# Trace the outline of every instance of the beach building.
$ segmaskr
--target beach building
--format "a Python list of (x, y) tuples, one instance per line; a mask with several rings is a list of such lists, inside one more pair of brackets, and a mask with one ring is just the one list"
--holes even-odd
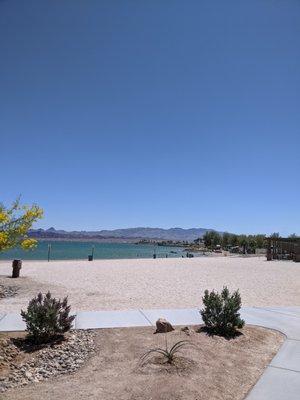
[(295, 237), (291, 238), (274, 237), (266, 238), (267, 242), (267, 261), (276, 260), (292, 260), (296, 262), (300, 262), (300, 238)]

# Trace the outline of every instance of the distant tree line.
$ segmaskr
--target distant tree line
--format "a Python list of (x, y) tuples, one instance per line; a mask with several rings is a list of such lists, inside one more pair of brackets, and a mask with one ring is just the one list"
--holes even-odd
[[(224, 250), (233, 248), (238, 247), (242, 249), (243, 253), (249, 252), (250, 253), (254, 253), (256, 248), (265, 248), (267, 243), (266, 242), (266, 234), (248, 235), (242, 234), (238, 235), (225, 232), (226, 233), (221, 234), (215, 231), (207, 231), (202, 238), (196, 239), (195, 243), (203, 242), (206, 248), (213, 249), (220, 245)], [(273, 233), (271, 236), (275, 238), (280, 236), (279, 233)], [(291, 238), (295, 238), (297, 237), (296, 233), (289, 236)]]

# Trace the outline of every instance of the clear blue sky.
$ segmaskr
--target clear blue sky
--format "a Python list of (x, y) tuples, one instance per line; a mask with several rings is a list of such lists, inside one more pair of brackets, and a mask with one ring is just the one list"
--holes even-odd
[(299, 0), (206, 1), (60, 0), (1, 0), (0, 5), (0, 70), (1, 200), (7, 205), (20, 193), (25, 203), (36, 202), (45, 209), (45, 218), (37, 226), (70, 229), (93, 229), (144, 226), (175, 227), (205, 227), (244, 233), (278, 231), (282, 234), (300, 233), (300, 8)]

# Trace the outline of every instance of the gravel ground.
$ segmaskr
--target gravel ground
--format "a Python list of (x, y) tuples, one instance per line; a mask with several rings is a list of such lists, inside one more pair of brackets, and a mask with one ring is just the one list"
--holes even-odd
[(3, 298), (12, 297), (16, 295), (19, 289), (20, 288), (16, 285), (11, 286), (9, 285), (4, 285), (0, 284), (0, 298)]
[(26, 341), (24, 341), (25, 333), (0, 333), (0, 393), (16, 387), (25, 386), (31, 383), (46, 380), (56, 376), (74, 372), (84, 364), (84, 363), (94, 351), (93, 331), (83, 331), (77, 330), (66, 335), (65, 340), (58, 340), (57, 342), (42, 346), (34, 346)]
[(61, 297), (68, 295), (72, 310), (101, 310), (151, 308), (180, 308), (201, 306), (201, 298), (205, 289), (215, 289), (220, 290), (225, 284), (231, 289), (239, 288), (241, 293), (244, 306), (295, 306), (300, 305), (300, 264), (289, 261), (279, 261), (267, 262), (264, 257), (201, 257), (190, 259), (170, 259), (96, 260), (92, 262), (84, 261), (24, 261), (21, 273), (21, 278), (13, 279), (8, 277), (11, 273), (11, 262), (0, 261), (0, 284), (10, 286), (18, 285), (18, 292), (15, 296), (0, 299), (0, 312), (18, 312), (27, 306), (29, 300), (40, 291), (45, 292), (49, 290), (56, 296)]

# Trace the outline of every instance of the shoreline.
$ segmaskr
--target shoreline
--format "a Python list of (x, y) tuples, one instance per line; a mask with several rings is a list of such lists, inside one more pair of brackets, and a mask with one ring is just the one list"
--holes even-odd
[[(152, 257), (145, 257), (123, 258), (96, 258), (92, 261), (88, 261), (86, 258), (82, 259), (50, 259), (50, 262), (46, 259), (21, 259), (22, 263), (28, 262), (32, 263), (33, 262), (39, 262), (49, 264), (57, 262), (86, 262), (92, 264), (96, 262), (105, 261), (107, 262), (112, 261), (118, 261), (147, 260), (170, 260), (168, 259), (175, 260), (189, 259), (188, 260), (203, 258), (243, 258), (241, 259), (248, 258), (261, 258), (266, 256), (264, 255), (249, 255), (235, 254), (224, 256), (223, 254), (215, 253), (211, 253), (207, 252), (206, 254), (199, 254), (193, 253), (195, 256), (190, 258), (185, 256), (183, 257), (178, 256), (168, 257), (156, 257), (156, 259)], [(4, 263), (11, 262), (13, 261), (13, 257), (8, 259), (0, 259), (0, 265)]]
[[(207, 252), (203, 255), (202, 252), (194, 252), (194, 257), (189, 258), (185, 256), (183, 257), (178, 256), (178, 257), (172, 256), (174, 257), (156, 257), (156, 259), (153, 259), (153, 257), (145, 257), (123, 258), (96, 258), (95, 257), (93, 261), (89, 261), (85, 258), (79, 259), (50, 259), (50, 262), (46, 259), (21, 259), (22, 263), (27, 262), (40, 262), (44, 263), (63, 262), (87, 262), (91, 264), (95, 262), (104, 261), (117, 261), (146, 260), (164, 260), (169, 259), (176, 260), (187, 259), (192, 260), (190, 259), (207, 258), (242, 258), (240, 259), (258, 258), (259, 259), (267, 257), (263, 254), (246, 254), (248, 255), (240, 254), (230, 254), (225, 256), (224, 254), (211, 252)], [(13, 258), (8, 258), (6, 259), (0, 259), (0, 265), (4, 263), (11, 262), (13, 261)], [(273, 260), (273, 262), (280, 261), (278, 260)], [(186, 253), (189, 251), (185, 251), (182, 253)]]

